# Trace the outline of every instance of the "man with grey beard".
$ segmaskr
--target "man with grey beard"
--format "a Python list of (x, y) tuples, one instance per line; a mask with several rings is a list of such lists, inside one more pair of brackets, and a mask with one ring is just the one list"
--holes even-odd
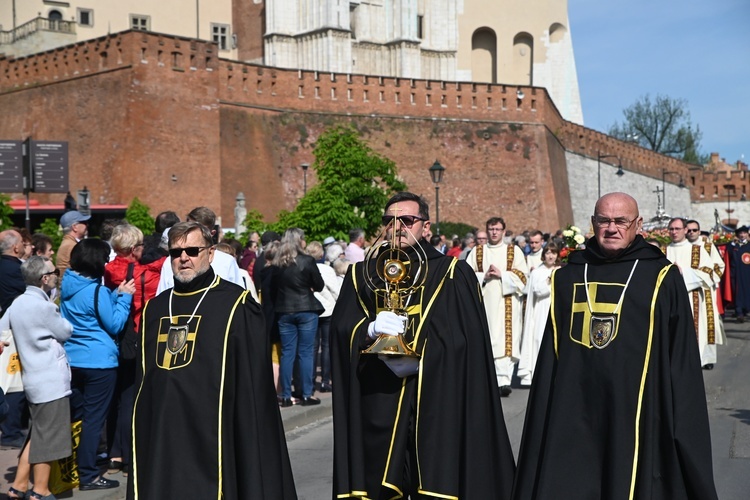
[[(169, 234), (169, 256), (175, 286), (151, 300), (143, 310), (139, 362), (141, 384), (136, 399), (133, 421), (134, 442), (132, 472), (129, 476), (128, 498), (160, 498), (165, 499), (216, 498), (245, 498), (297, 499), (273, 382), (269, 341), (260, 307), (245, 290), (216, 275), (211, 265), (215, 252), (210, 230), (197, 222), (181, 222), (172, 227)], [(182, 478), (176, 482), (165, 478)]]

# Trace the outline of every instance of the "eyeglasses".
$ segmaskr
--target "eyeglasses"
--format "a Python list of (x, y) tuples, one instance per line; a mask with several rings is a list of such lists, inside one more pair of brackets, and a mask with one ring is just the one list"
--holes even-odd
[(617, 227), (621, 229), (629, 229), (633, 222), (639, 218), (637, 217), (631, 220), (629, 220), (623, 217), (615, 218), (608, 218), (600, 216), (593, 216), (592, 221), (594, 225), (600, 228), (604, 228), (608, 227), (612, 222)]
[(393, 223), (394, 219), (398, 219), (401, 224), (407, 228), (411, 228), (416, 222), (421, 221), (427, 220), (418, 216), (410, 215), (401, 215), (397, 217), (393, 215), (384, 215), (382, 218), (382, 222), (383, 226), (387, 226)]
[(692, 229), (688, 228), (687, 231), (689, 233), (695, 233), (700, 232), (700, 229)]
[(676, 231), (680, 231), (686, 229), (683, 227), (669, 227), (668, 230), (669, 231), (673, 232)]
[(169, 249), (169, 254), (172, 259), (180, 258), (184, 251), (188, 257), (197, 257), (202, 250), (212, 247), (208, 246), (199, 247), (174, 248)]
[(58, 276), (58, 278), (60, 274), (60, 270), (56, 268), (55, 270), (43, 274), (42, 276), (53, 275)]

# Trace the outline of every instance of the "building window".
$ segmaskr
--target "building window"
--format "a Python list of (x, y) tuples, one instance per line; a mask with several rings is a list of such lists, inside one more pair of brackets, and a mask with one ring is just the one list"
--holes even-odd
[(84, 26), (93, 26), (93, 19), (94, 15), (93, 10), (89, 9), (79, 8), (77, 10), (77, 20), (79, 25)]
[(150, 16), (145, 15), (131, 14), (130, 17), (130, 26), (132, 30), (150, 31)]
[(229, 50), (228, 39), (229, 41), (230, 26), (225, 24), (211, 23), (212, 40), (218, 44), (220, 50)]
[(52, 21), (62, 21), (63, 17), (62, 13), (58, 10), (50, 10), (48, 14), (48, 19)]
[(422, 15), (418, 15), (417, 18), (417, 38), (420, 39), (420, 40), (424, 38), (424, 16)]

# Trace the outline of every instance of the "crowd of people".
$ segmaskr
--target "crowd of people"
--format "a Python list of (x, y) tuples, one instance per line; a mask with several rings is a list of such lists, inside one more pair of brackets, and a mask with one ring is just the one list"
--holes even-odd
[[(98, 238), (86, 238), (90, 217), (72, 209), (62, 216), (63, 243), (56, 250), (49, 237), (16, 229), (0, 232), (0, 330), (11, 330), (22, 368), (20, 389), (3, 394), (7, 408), (0, 444), (19, 449), (19, 466), (8, 498), (55, 499), (49, 484), (51, 463), (71, 455), (70, 422), (81, 421), (77, 463), (80, 490), (111, 489), (120, 485), (102, 472), (122, 471), (128, 478), (128, 498), (183, 498), (221, 495), (225, 498), (296, 498), (280, 415), (286, 407), (320, 405), (316, 392), (334, 393), (334, 498), (573, 498), (613, 498), (659, 490), (655, 498), (715, 498), (701, 366), (710, 370), (717, 362), (716, 345), (724, 343), (722, 286), (726, 262), (730, 262), (738, 322), (750, 308), (750, 285), (743, 272), (747, 228), (738, 229), (736, 241), (719, 252), (694, 220), (675, 218), (668, 223), (671, 243), (658, 250), (639, 235), (642, 222), (634, 199), (617, 192), (596, 202), (589, 239), (572, 254), (562, 229), (551, 235), (532, 228), (514, 236), (501, 216), (491, 217), (482, 228), (463, 237), (432, 234), (427, 204), (417, 195), (399, 192), (384, 206), (384, 241), (368, 241), (362, 228), (351, 229), (348, 240), (307, 241), (301, 228), (250, 234), (247, 244), (219, 235), (213, 210), (197, 206), (183, 220), (174, 212), (160, 213), (150, 236), (123, 220), (105, 220)], [(408, 277), (421, 280), (401, 312), (388, 307), (384, 296), (366, 284), (385, 280), (376, 266), (388, 240), (416, 259)], [(518, 387), (531, 389), (517, 471), (502, 414), (501, 400)], [(382, 336), (402, 336), (414, 357), (374, 356), (365, 352)], [(582, 486), (574, 467), (589, 463), (590, 485)], [(676, 403), (691, 409), (689, 421), (670, 410)], [(179, 476), (194, 478), (176, 485), (161, 479)], [(678, 360), (669, 355), (680, 344)], [(692, 445), (677, 444), (688, 435)]]

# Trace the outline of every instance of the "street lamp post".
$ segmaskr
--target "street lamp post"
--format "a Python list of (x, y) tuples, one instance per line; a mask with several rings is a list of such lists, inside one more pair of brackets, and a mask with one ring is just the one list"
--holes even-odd
[(300, 165), (303, 170), (304, 177), (303, 178), (303, 195), (306, 195), (307, 187), (307, 171), (309, 167), (309, 163), (304, 163)]
[(442, 180), (443, 174), (446, 168), (443, 166), (436, 160), (432, 166), (428, 170), (430, 174), (432, 181), (435, 185), (436, 199), (436, 220), (435, 224), (436, 228), (436, 234), (440, 236), (439, 215), (439, 184)]
[(598, 151), (597, 158), (598, 180), (598, 194), (597, 199), (601, 198), (601, 160), (607, 158), (618, 158), (618, 169), (616, 174), (621, 177), (624, 173), (622, 166), (617, 155), (613, 155), (609, 154), (602, 155), (600, 151)]
[(727, 197), (727, 225), (730, 225), (732, 217), (733, 210), (731, 209), (730, 200), (731, 195), (734, 194), (734, 190), (735, 186), (732, 184), (725, 184), (723, 187), (725, 188)]
[(678, 172), (671, 171), (667, 171), (666, 168), (662, 168), (662, 191), (664, 199), (663, 202), (663, 207), (666, 212), (666, 184), (665, 180), (666, 176), (671, 174), (675, 175), (679, 175), (679, 179), (680, 179), (678, 187), (683, 189), (685, 186), (683, 178)]

